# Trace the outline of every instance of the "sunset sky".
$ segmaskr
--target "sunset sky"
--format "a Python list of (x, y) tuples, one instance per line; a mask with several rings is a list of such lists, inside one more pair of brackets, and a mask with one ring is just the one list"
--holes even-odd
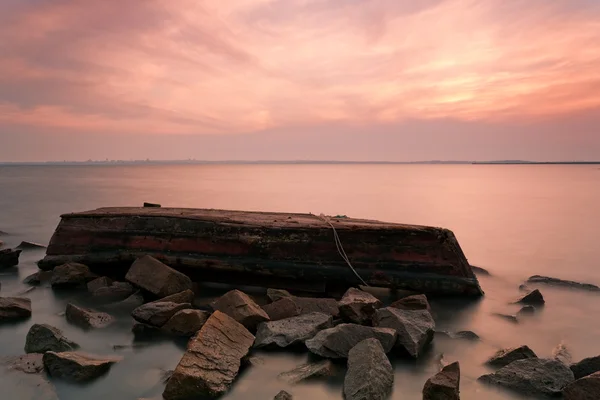
[(600, 0), (142, 0), (138, 1), (30, 0), (0, 0), (0, 161), (115, 159), (233, 159), (378, 160), (401, 161), (439, 159), (463, 159), (600, 160)]

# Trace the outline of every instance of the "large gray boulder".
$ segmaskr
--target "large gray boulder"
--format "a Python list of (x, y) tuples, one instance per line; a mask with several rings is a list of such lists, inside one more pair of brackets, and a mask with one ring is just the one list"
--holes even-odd
[(370, 323), (372, 317), (376, 310), (382, 306), (382, 302), (371, 294), (356, 288), (349, 288), (345, 293), (338, 304), (340, 313), (343, 318), (353, 323), (362, 324), (366, 324)]
[(25, 350), (26, 353), (44, 353), (48, 351), (60, 352), (77, 350), (78, 344), (66, 338), (60, 329), (54, 327), (47, 324), (34, 324), (29, 330), (26, 337)]
[(192, 336), (202, 328), (210, 316), (210, 313), (205, 311), (190, 309), (186, 309), (179, 311), (175, 314), (163, 325), (162, 330), (167, 333), (179, 336)]
[(68, 322), (81, 328), (86, 329), (104, 328), (110, 325), (114, 322), (114, 318), (110, 315), (106, 313), (97, 311), (90, 309), (76, 306), (69, 302), (66, 307), (65, 315)]
[(213, 309), (223, 312), (252, 331), (256, 330), (258, 324), (262, 322), (269, 321), (269, 317), (263, 309), (257, 304), (246, 294), (238, 290), (231, 290), (213, 302), (211, 305)]
[(394, 302), (389, 306), (391, 307), (404, 310), (431, 310), (430, 305), (427, 298), (424, 294), (418, 294), (405, 297)]
[(503, 367), (517, 360), (537, 358), (537, 356), (528, 346), (524, 345), (524, 346), (502, 349), (496, 352), (486, 363), (490, 366), (494, 367), (499, 368)]
[(435, 331), (435, 323), (429, 311), (425, 310), (403, 310), (391, 307), (381, 309), (377, 310), (373, 319), (373, 325), (378, 327), (391, 328), (398, 332), (397, 346), (402, 349), (409, 355), (414, 358), (418, 358), (433, 339)]
[(50, 352), (45, 353), (43, 357), (43, 361), (45, 368), (50, 376), (54, 378), (59, 378), (67, 381), (79, 383), (91, 381), (107, 373), (112, 365), (120, 361), (122, 357), (104, 357), (78, 352)]
[(0, 297), (0, 323), (16, 321), (26, 319), (30, 317), (32, 313), (31, 308), (31, 300), (27, 298), (15, 297)]
[(333, 326), (333, 318), (329, 315), (315, 312), (277, 321), (265, 322), (258, 325), (254, 347), (263, 347), (271, 345), (275, 345), (279, 347), (285, 347), (304, 342), (313, 337), (320, 331)]
[(561, 362), (554, 360), (534, 358), (516, 360), (493, 373), (481, 376), (478, 380), (483, 383), (502, 387), (519, 393), (525, 395), (535, 397), (543, 396), (554, 397), (559, 396), (564, 388), (569, 384), (575, 380), (572, 371)]
[(187, 350), (166, 385), (163, 396), (167, 400), (187, 400), (204, 397), (213, 398), (219, 397), (228, 391), (239, 371), (242, 359), (247, 355), (254, 341), (254, 337), (244, 326), (220, 311), (215, 311), (196, 335), (189, 341)]
[(345, 377), (343, 391), (346, 400), (382, 400), (387, 398), (392, 391), (394, 378), (392, 367), (380, 343), (377, 339), (371, 338), (362, 341), (352, 348), (349, 353), (348, 360), (348, 369)]
[(57, 289), (83, 287), (90, 281), (94, 279), (94, 276), (86, 265), (78, 263), (65, 263), (54, 268), (51, 280), (50, 282), (52, 287)]
[(600, 399), (600, 371), (575, 381), (566, 386), (563, 392), (563, 396), (564, 400), (596, 400)]
[(446, 366), (438, 373), (426, 381), (423, 390), (423, 400), (460, 400), (460, 367), (458, 362), (455, 362)]
[(60, 400), (52, 383), (47, 379), (42, 360), (42, 354), (28, 354), (23, 356), (13, 357), (4, 357), (0, 358), (0, 385), (2, 389), (2, 393), (0, 397), (4, 399), (45, 400)]
[(579, 379), (584, 377), (595, 373), (600, 371), (600, 356), (586, 358), (578, 362), (571, 365), (570, 368), (574, 374), (575, 379)]
[(191, 304), (187, 303), (157, 302), (155, 303), (147, 303), (133, 310), (132, 317), (138, 322), (157, 327), (161, 327), (167, 323), (176, 313), (182, 310), (191, 308)]
[(284, 297), (273, 302), (262, 306), (262, 309), (266, 312), (269, 317), (271, 321), (275, 321), (293, 317), (301, 314), (301, 310), (300, 308), (291, 297)]
[(278, 378), (291, 385), (299, 383), (308, 379), (320, 377), (327, 377), (333, 375), (333, 364), (328, 360), (323, 360), (323, 361), (312, 363), (307, 363), (299, 366), (290, 371), (285, 372), (278, 375)]
[(125, 277), (128, 282), (147, 291), (160, 298), (192, 289), (192, 281), (184, 274), (173, 269), (154, 258), (150, 256), (143, 256), (135, 261), (130, 268)]
[(347, 358), (350, 350), (357, 344), (365, 339), (374, 338), (380, 341), (385, 353), (389, 352), (393, 348), (397, 337), (397, 332), (393, 329), (368, 327), (355, 324), (341, 324), (331, 328), (321, 331), (311, 339), (307, 340), (305, 343), (307, 347), (312, 353), (328, 358)]

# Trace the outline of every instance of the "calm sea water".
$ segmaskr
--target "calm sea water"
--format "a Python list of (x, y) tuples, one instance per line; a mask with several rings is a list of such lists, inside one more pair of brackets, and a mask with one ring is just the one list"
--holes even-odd
[[(321, 213), (445, 227), (453, 230), (471, 263), (491, 270), (493, 277), (479, 277), (486, 295), (481, 301), (467, 304), (448, 300), (433, 301), (432, 307), (439, 330), (473, 330), (482, 337), (481, 343), (466, 343), (437, 337), (429, 355), (418, 362), (395, 361), (395, 399), (418, 399), (425, 380), (435, 372), (434, 358), (442, 352), (446, 361), (460, 360), (462, 371), (461, 393), (463, 399), (515, 399), (514, 395), (482, 387), (474, 380), (488, 370), (481, 364), (499, 347), (527, 344), (541, 356), (550, 356), (553, 347), (564, 340), (576, 359), (600, 354), (600, 322), (597, 317), (600, 295), (542, 287), (547, 305), (540, 314), (516, 325), (491, 315), (495, 312), (514, 313), (518, 308), (508, 303), (519, 296), (518, 285), (530, 275), (541, 274), (600, 284), (600, 168), (596, 166), (390, 165), (200, 165), (194, 166), (104, 166), (0, 167), (0, 229), (11, 234), (1, 238), (9, 247), (23, 240), (48, 243), (62, 213), (91, 209), (103, 206), (136, 206), (147, 200), (167, 206)], [(88, 399), (130, 399), (159, 396), (164, 386), (160, 382), (161, 371), (175, 368), (186, 344), (164, 341), (147, 347), (117, 351), (125, 357), (108, 375), (86, 386), (76, 386), (56, 382), (61, 400)], [(131, 320), (125, 317), (109, 330), (84, 332), (66, 322), (60, 314), (69, 300), (77, 301), (81, 294), (57, 296), (44, 286), (26, 294), (33, 300), (33, 318), (23, 323), (0, 327), (0, 356), (22, 354), (26, 332), (33, 323), (49, 323), (62, 329), (68, 337), (80, 343), (85, 351), (101, 354), (114, 354), (113, 345), (132, 343)], [(275, 379), (277, 374), (305, 361), (307, 354), (261, 353), (265, 364), (246, 369), (226, 399), (268, 399), (284, 388), (300, 399), (311, 398), (315, 400), (342, 399), (343, 365), (338, 376), (325, 383), (318, 382), (289, 387)], [(0, 274), (2, 296), (17, 295), (29, 288), (20, 281), (36, 270), (35, 261), (43, 257), (43, 251), (23, 253), (19, 270)], [(17, 393), (7, 393), (8, 398), (23, 398)]]

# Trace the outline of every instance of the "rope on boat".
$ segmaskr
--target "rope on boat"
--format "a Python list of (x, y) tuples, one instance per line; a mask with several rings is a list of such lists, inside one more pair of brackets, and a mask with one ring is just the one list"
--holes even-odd
[(364, 286), (369, 286), (362, 278), (355, 269), (352, 265), (345, 251), (344, 250), (338, 234), (334, 226), (328, 217), (321, 213), (319, 216), (322, 220), (329, 224), (332, 229), (334, 234), (334, 238), (335, 242), (338, 252), (343, 259), (354, 273), (358, 279), (362, 282)]

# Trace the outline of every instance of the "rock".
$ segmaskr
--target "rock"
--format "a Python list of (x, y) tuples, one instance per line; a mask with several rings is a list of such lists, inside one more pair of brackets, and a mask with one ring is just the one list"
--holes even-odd
[(530, 277), (527, 281), (528, 283), (543, 284), (554, 286), (576, 289), (582, 290), (593, 291), (600, 291), (600, 287), (592, 284), (576, 282), (577, 281), (564, 280), (545, 276), (535, 275)]
[(376, 311), (373, 321), (374, 326), (395, 329), (398, 335), (397, 345), (413, 358), (418, 358), (433, 339), (435, 328), (435, 323), (429, 311), (425, 310), (403, 310), (391, 307), (387, 307)]
[(33, 242), (23, 241), (16, 247), (16, 249), (25, 250), (36, 250), (45, 249), (47, 246)]
[(382, 400), (387, 398), (392, 391), (394, 378), (392, 367), (380, 343), (377, 339), (371, 338), (360, 342), (350, 350), (348, 358), (348, 369), (344, 380), (343, 391), (346, 400)]
[(79, 352), (55, 352), (49, 351), (44, 354), (43, 361), (45, 368), (50, 376), (54, 378), (60, 378), (67, 381), (79, 383), (91, 381), (107, 373), (111, 366), (122, 359), (119, 357), (102, 357)]
[(473, 272), (478, 275), (491, 276), (490, 272), (487, 270), (481, 267), (470, 265), (472, 266), (470, 266)]
[(521, 284), (520, 286), (519, 284), (519, 290), (522, 291), (528, 291), (526, 292), (533, 290), (530, 287), (525, 284)]
[(143, 202), (143, 207), (148, 208), (160, 208), (161, 206), (160, 204), (156, 203)]
[(265, 322), (259, 324), (254, 345), (254, 347), (264, 347), (270, 345), (275, 345), (281, 347), (285, 347), (304, 342), (313, 337), (321, 330), (332, 327), (332, 317), (329, 315), (315, 312), (277, 321)]
[(191, 308), (191, 304), (187, 303), (180, 304), (169, 302), (158, 302), (156, 303), (147, 303), (133, 310), (132, 316), (136, 321), (157, 327), (161, 327), (179, 311)]
[(199, 331), (210, 316), (210, 313), (205, 311), (189, 309), (184, 309), (174, 314), (165, 324), (162, 328), (165, 332), (179, 336), (193, 336), (198, 331)]
[(289, 393), (283, 390), (282, 389), (274, 398), (274, 400), (292, 400), (293, 398), (293, 396)]
[(271, 321), (275, 321), (283, 319), (289, 318), (300, 315), (301, 311), (300, 307), (297, 305), (291, 297), (285, 297), (271, 303), (267, 304), (261, 307), (267, 314)]
[(275, 302), (283, 298), (286, 298), (293, 297), (288, 291), (280, 289), (276, 289), (268, 288), (267, 291), (267, 297), (272, 301), (270, 302)]
[(85, 286), (87, 282), (93, 280), (94, 278), (88, 267), (79, 263), (68, 263), (61, 265), (54, 268), (51, 280), (51, 284), (53, 288), (72, 288), (80, 286)]
[(529, 358), (515, 361), (503, 367), (494, 373), (481, 376), (478, 380), (484, 383), (498, 386), (526, 395), (534, 397), (542, 396), (555, 397), (559, 397), (563, 389), (574, 380), (573, 374), (570, 369), (560, 362), (555, 360), (542, 359), (536, 358)]
[(60, 400), (53, 385), (48, 380), (45, 375), (41, 354), (28, 354), (23, 356), (13, 357), (6, 357), (0, 358), (0, 364), (4, 368), (0, 370), (0, 383), (2, 387), (2, 399), (44, 400)]
[(531, 315), (535, 314), (536, 310), (535, 307), (534, 307), (530, 305), (525, 305), (517, 312), (516, 316), (517, 320), (521, 317), (528, 316), (526, 315)]
[(106, 313), (100, 312), (94, 310), (76, 306), (71, 303), (67, 303), (65, 314), (68, 322), (84, 329), (99, 328), (104, 328), (115, 322), (112, 316)]
[(269, 317), (263, 309), (259, 306), (246, 294), (238, 290), (231, 290), (215, 301), (211, 305), (214, 310), (220, 311), (228, 315), (251, 331), (255, 331), (258, 324), (262, 322), (269, 321)]
[(111, 278), (104, 276), (97, 278), (87, 283), (87, 288), (90, 293), (94, 293), (97, 290), (101, 288), (109, 287), (113, 282)]
[(343, 296), (338, 305), (340, 314), (348, 321), (359, 324), (366, 324), (370, 322), (372, 317), (376, 310), (382, 306), (382, 302), (371, 294), (355, 288), (349, 288)]
[(108, 304), (103, 306), (103, 309), (111, 310), (116, 313), (131, 313), (135, 309), (140, 306), (144, 304), (144, 298), (140, 291), (137, 291), (125, 299), (121, 301)]
[(320, 298), (298, 297), (292, 297), (293, 300), (300, 309), (300, 314), (306, 314), (314, 312), (319, 312), (331, 315), (332, 317), (337, 318), (339, 315), (339, 310), (338, 303), (335, 299), (327, 298)]
[(173, 294), (152, 302), (152, 303), (163, 302), (171, 302), (180, 304), (185, 303), (193, 304), (195, 298), (195, 294), (192, 290), (188, 289), (178, 293)]
[(572, 356), (564, 343), (560, 343), (553, 349), (552, 354), (553, 359), (563, 363), (564, 364), (568, 367), (571, 365), (572, 361)]
[(61, 330), (47, 324), (34, 324), (29, 330), (26, 337), (25, 350), (26, 353), (44, 353), (48, 351), (60, 352), (76, 350), (79, 347), (77, 343), (71, 341), (64, 336)]
[(425, 295), (420, 294), (418, 295), (411, 295), (393, 302), (390, 306), (391, 307), (404, 310), (426, 310), (431, 311), (430, 306), (427, 299)]
[(2, 249), (0, 252), (0, 269), (7, 268), (15, 266), (19, 264), (19, 257), (21, 253), (21, 250), (6, 249)]
[(132, 327), (132, 332), (134, 335), (134, 340), (143, 340), (151, 338), (162, 335), (164, 332), (160, 328), (153, 326), (141, 323), (135, 323)]
[(566, 386), (563, 391), (563, 396), (564, 400), (595, 400), (600, 399), (600, 373), (598, 372), (577, 380)]
[(366, 339), (373, 338), (379, 339), (386, 354), (393, 348), (397, 338), (397, 334), (394, 329), (377, 327), (379, 328), (362, 326), (355, 324), (341, 324), (331, 328), (321, 331), (311, 339), (307, 340), (305, 343), (307, 347), (312, 353), (329, 358), (347, 358), (350, 349), (360, 342)]
[(6, 357), (0, 358), (0, 362), (3, 366), (8, 367), (8, 369), (27, 373), (32, 374), (43, 372), (44, 368), (42, 358), (42, 354), (27, 354), (22, 356), (12, 357)]
[(461, 339), (475, 341), (479, 341), (480, 337), (475, 333), (471, 331), (445, 332), (447, 331), (436, 331), (436, 334), (440, 334), (452, 339)]
[(162, 396), (167, 400), (185, 400), (198, 398), (204, 396), (211, 398), (219, 397), (228, 391), (239, 371), (241, 361), (248, 353), (254, 341), (254, 336), (242, 325), (227, 315), (219, 311), (215, 311), (196, 335), (189, 341), (187, 350), (167, 384)]
[(493, 315), (504, 319), (513, 323), (518, 323), (518, 319), (516, 315), (512, 315), (499, 313), (494, 313)]
[(333, 364), (328, 360), (324, 360), (319, 362), (303, 364), (290, 371), (285, 372), (278, 375), (278, 378), (289, 384), (296, 384), (301, 382), (310, 378), (333, 376)]
[(423, 390), (423, 400), (437, 400), (441, 399), (446, 400), (460, 400), (459, 390), (460, 384), (460, 367), (458, 362), (455, 362), (446, 366), (438, 373), (426, 381)]
[(147, 291), (160, 298), (192, 289), (192, 281), (184, 274), (173, 269), (154, 258), (150, 256), (143, 256), (135, 261), (130, 268), (126, 275), (126, 280), (134, 285), (139, 287)]
[(600, 371), (600, 356), (596, 356), (594, 357), (586, 358), (578, 362), (571, 365), (570, 368), (574, 374), (575, 379), (579, 379), (592, 374)]
[(95, 290), (91, 295), (96, 299), (104, 301), (118, 301), (123, 300), (127, 298), (132, 295), (135, 291), (132, 285), (126, 282), (114, 282), (109, 286), (105, 287), (101, 287)]
[(36, 286), (46, 282), (50, 281), (52, 276), (52, 271), (39, 271), (26, 277), (22, 282), (25, 284)]
[(265, 364), (265, 360), (263, 357), (257, 356), (248, 356), (244, 358), (241, 360), (243, 366), (254, 366), (256, 367), (261, 366)]
[(503, 367), (517, 360), (537, 358), (537, 355), (527, 346), (525, 345), (523, 346), (503, 349), (496, 352), (486, 363), (487, 365), (499, 368)]
[(6, 322), (16, 321), (29, 318), (32, 314), (31, 305), (31, 300), (27, 298), (17, 297), (0, 297), (0, 324)]
[(541, 292), (537, 289), (534, 290), (528, 293), (517, 301), (517, 303), (532, 305), (542, 305), (546, 302), (545, 301)]

